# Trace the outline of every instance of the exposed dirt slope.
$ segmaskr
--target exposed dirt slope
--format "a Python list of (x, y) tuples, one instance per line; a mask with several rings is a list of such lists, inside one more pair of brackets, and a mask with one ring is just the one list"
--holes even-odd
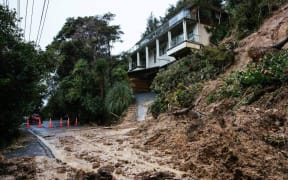
[(288, 161), (288, 153), (287, 149), (288, 133), (286, 130), (287, 124), (287, 113), (277, 109), (272, 109), (264, 111), (259, 108), (244, 106), (233, 112), (230, 108), (232, 102), (226, 99), (217, 109), (211, 117), (195, 118), (196, 116), (190, 113), (184, 117), (175, 117), (165, 114), (160, 117), (157, 121), (153, 120), (148, 122), (140, 128), (133, 132), (133, 135), (141, 137), (144, 132), (143, 144), (145, 147), (156, 148), (160, 151), (172, 155), (171, 159), (175, 164), (176, 168), (182, 171), (186, 171), (189, 175), (196, 178), (215, 179), (252, 179), (287, 179)]
[[(277, 11), (276, 11), (267, 19), (266, 19), (257, 32), (254, 33), (240, 41), (239, 46), (239, 47), (235, 49), (237, 63), (236, 65), (232, 67), (232, 70), (237, 70), (240, 68), (245, 68), (245, 66), (250, 60), (250, 59), (247, 52), (248, 52), (249, 48), (254, 47), (267, 47), (272, 46), (276, 44), (284, 39), (288, 36), (288, 3), (281, 8)], [(284, 47), (287, 48), (288, 44)]]

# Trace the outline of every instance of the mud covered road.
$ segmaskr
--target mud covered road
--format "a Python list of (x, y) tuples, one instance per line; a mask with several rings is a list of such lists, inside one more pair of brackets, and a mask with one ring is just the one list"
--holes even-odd
[(140, 124), (134, 123), (124, 123), (124, 124), (112, 127), (80, 127), (72, 129), (68, 128), (62, 129), (57, 128), (55, 129), (49, 129), (49, 133), (45, 133), (39, 134), (41, 139), (51, 150), (57, 161), (65, 164), (66, 166), (86, 172), (96, 172), (100, 169), (105, 169), (111, 173), (117, 179), (140, 179), (145, 176), (160, 176), (169, 178), (182, 179), (187, 175), (185, 173), (175, 169), (170, 159), (169, 155), (165, 154), (166, 153), (140, 146), (144, 143), (128, 134), (130, 131), (136, 128)]
[[(36, 146), (32, 147), (27, 151), (20, 150), (22, 155), (9, 156), (8, 158), (19, 156), (16, 158), (8, 159), (6, 163), (1, 165), (9, 170), (12, 163), (12, 170), (5, 176), (5, 172), (0, 173), (0, 178), (13, 176), (16, 178), (31, 179), (32, 176), (35, 179), (83, 179), (100, 176), (105, 179), (141, 179), (146, 178), (171, 179), (190, 179), (186, 173), (178, 170), (174, 166), (170, 156), (165, 152), (160, 152), (154, 149), (149, 149), (149, 146), (143, 146), (144, 141), (130, 135), (130, 131), (138, 127), (142, 124), (138, 122), (126, 122), (120, 125), (111, 127), (100, 127), (96, 126), (92, 127), (66, 127), (60, 128), (56, 126), (57, 122), (53, 122), (54, 128), (48, 128), (47, 122), (42, 129), (32, 125), (30, 131), (36, 136), (30, 135), (32, 142), (40, 142), (38, 147), (45, 147), (42, 154), (29, 154), (28, 152), (38, 151)], [(30, 175), (25, 174), (25, 171), (19, 175), (19, 166), (15, 164), (24, 164), (31, 168)], [(28, 157), (22, 156), (27, 152), (26, 156), (30, 156), (29, 160), (24, 159)], [(47, 153), (47, 148), (51, 151)]]

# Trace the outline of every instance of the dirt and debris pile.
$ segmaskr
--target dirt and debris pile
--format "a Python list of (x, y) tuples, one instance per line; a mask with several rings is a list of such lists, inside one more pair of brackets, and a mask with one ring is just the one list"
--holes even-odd
[(60, 161), (46, 157), (42, 156), (36, 157), (21, 157), (5, 159), (6, 158), (1, 158), (0, 163), (0, 179), (25, 179), (29, 180), (38, 179), (100, 179), (111, 180), (115, 179), (110, 169), (106, 167), (101, 167), (95, 172), (84, 171), (80, 169), (73, 168)]
[(287, 169), (288, 171), (288, 153), (287, 149), (288, 145), (288, 132), (286, 131), (287, 123), (287, 112), (277, 109), (265, 110), (251, 106), (249, 107), (243, 106), (234, 112), (228, 111), (220, 116), (207, 117), (199, 119), (192, 119), (187, 116), (185, 118), (173, 117), (167, 115), (163, 115), (157, 120), (153, 120), (148, 122), (140, 128), (131, 133), (139, 138), (144, 131), (146, 136), (143, 140), (143, 146), (151, 149), (156, 148), (160, 151), (173, 156), (170, 161), (174, 163), (176, 168), (198, 178), (219, 179), (239, 179), (243, 178), (258, 179), (283, 179), (288, 178)]
[(81, 170), (78, 170), (76, 174), (75, 179), (92, 180), (99, 180), (97, 179), (102, 180), (102, 179), (105, 180), (115, 180), (115, 179), (112, 174), (111, 170), (108, 168), (102, 167), (104, 168), (99, 168), (97, 172), (97, 173), (92, 172), (88, 172), (88, 173)]
[[(287, 129), (288, 111), (288, 88), (285, 84), (264, 93), (252, 103), (247, 106), (236, 102), (235, 99), (225, 98), (208, 105), (205, 100), (206, 96), (214, 90), (219, 84), (223, 82), (222, 76), (220, 78), (206, 83), (199, 98), (199, 103), (189, 113), (178, 115), (177, 113), (167, 114), (162, 114), (155, 120), (149, 120), (144, 123), (137, 129), (131, 132), (131, 135), (138, 138), (143, 142), (142, 146), (137, 146), (141, 149), (155, 149), (171, 157), (170, 161), (174, 164), (175, 168), (181, 171), (185, 171), (191, 177), (207, 179), (288, 179), (288, 133)], [(239, 42), (240, 46), (235, 50), (237, 58), (237, 63), (226, 72), (225, 76), (236, 70), (244, 68), (251, 59), (248, 55), (248, 52), (251, 47), (267, 47), (272, 46), (284, 39), (288, 36), (288, 3), (265, 21), (258, 31)]]
[(154, 180), (175, 179), (175, 174), (174, 174), (170, 172), (143, 172), (139, 174), (135, 177), (135, 179), (148, 180)]
[(27, 157), (23, 158), (13, 158), (9, 159), (1, 158), (0, 163), (0, 179), (30, 179), (35, 179), (36, 175), (36, 164), (34, 158), (30, 157)]

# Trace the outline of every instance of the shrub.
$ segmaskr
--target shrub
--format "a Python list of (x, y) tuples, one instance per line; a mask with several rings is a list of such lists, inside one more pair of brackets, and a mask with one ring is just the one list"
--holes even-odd
[(191, 85), (187, 87), (180, 83), (176, 89), (172, 94), (172, 96), (169, 100), (169, 104), (173, 107), (178, 108), (189, 108), (193, 106), (193, 103), (196, 98), (196, 97), (202, 89), (202, 84), (191, 84)]
[(253, 63), (248, 64), (248, 70), (244, 71), (238, 71), (232, 74), (226, 78), (225, 83), (216, 94), (212, 96), (206, 100), (211, 102), (212, 97), (214, 102), (216, 98), (217, 99), (230, 98), (230, 97), (235, 98), (242, 98), (245, 102), (249, 104), (254, 101), (266, 92), (263, 91), (267, 87), (274, 85), (280, 86), (284, 84), (287, 84), (288, 80), (288, 50), (281, 50), (281, 51), (268, 54), (257, 64)]
[(108, 112), (109, 112), (112, 114), (121, 115), (124, 110), (128, 108), (129, 104), (132, 102), (133, 98), (132, 91), (128, 84), (126, 83), (120, 82), (122, 83), (116, 83), (108, 92), (105, 98), (105, 106)]
[(168, 107), (168, 103), (169, 102), (165, 101), (165, 99), (158, 96), (153, 103), (150, 108), (150, 112), (151, 112), (154, 118), (157, 118), (159, 114), (164, 112), (167, 111)]

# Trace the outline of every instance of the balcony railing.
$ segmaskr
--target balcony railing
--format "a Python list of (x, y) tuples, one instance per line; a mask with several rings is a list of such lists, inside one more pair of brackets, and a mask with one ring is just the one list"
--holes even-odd
[(177, 37), (172, 38), (171, 42), (170, 46), (171, 44), (171, 47), (177, 46), (179, 44), (184, 41), (184, 37), (182, 33), (181, 35), (175, 36)]
[[(172, 38), (171, 42), (170, 46), (171, 44), (171, 48), (172, 48), (182, 43), (183, 41), (184, 43), (184, 36), (185, 35), (181, 34), (177, 36), (173, 38)], [(187, 40), (195, 42), (199, 42), (199, 35), (193, 34), (194, 33), (190, 33), (189, 35), (188, 33), (188, 38)]]
[(179, 21), (185, 18), (191, 18), (190, 11), (189, 9), (185, 9), (181, 11), (179, 13), (173, 17), (168, 21), (169, 25), (169, 27), (173, 26), (175, 24)]
[(189, 34), (188, 35), (188, 40), (195, 42), (198, 42), (199, 44), (199, 38), (200, 36), (196, 34), (191, 33)]
[(188, 9), (184, 9), (174, 16), (167, 22), (163, 24), (153, 32), (146, 36), (130, 49), (129, 52), (131, 53), (142, 47), (156, 37), (158, 37), (162, 34), (166, 32), (168, 32), (169, 28), (176, 24), (179, 21), (185, 18), (191, 18), (190, 10)]
[(133, 61), (132, 59), (132, 68), (131, 66), (132, 70), (137, 68), (137, 61)]

